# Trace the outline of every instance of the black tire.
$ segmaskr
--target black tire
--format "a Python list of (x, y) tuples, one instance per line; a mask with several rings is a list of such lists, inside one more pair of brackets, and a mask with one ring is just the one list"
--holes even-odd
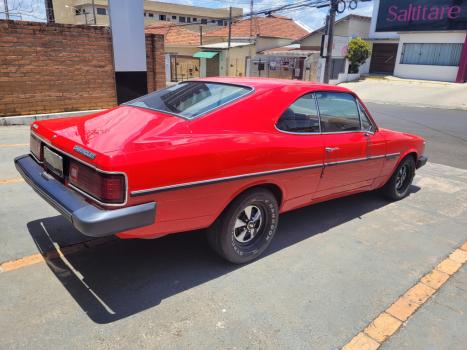
[(240, 264), (247, 263), (257, 258), (269, 245), (277, 229), (279, 215), (277, 200), (271, 192), (265, 189), (258, 188), (245, 192), (236, 198), (208, 230), (207, 235), (210, 246), (222, 257), (231, 263)]
[(415, 169), (416, 167), (414, 158), (411, 156), (407, 156), (401, 161), (399, 165), (396, 169), (391, 177), (382, 189), (382, 193), (388, 198), (392, 200), (399, 200), (405, 198), (409, 193), (410, 186), (412, 183), (415, 173)]

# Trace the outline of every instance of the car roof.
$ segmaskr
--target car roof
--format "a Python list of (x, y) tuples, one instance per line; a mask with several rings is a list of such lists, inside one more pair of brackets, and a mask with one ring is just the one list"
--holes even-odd
[(230, 84), (243, 85), (257, 89), (260, 88), (268, 89), (286, 87), (284, 86), (302, 87), (305, 89), (318, 91), (320, 90), (342, 92), (351, 92), (349, 89), (339, 86), (306, 81), (273, 78), (253, 77), (211, 77), (207, 78), (197, 78), (190, 81), (203, 81)]

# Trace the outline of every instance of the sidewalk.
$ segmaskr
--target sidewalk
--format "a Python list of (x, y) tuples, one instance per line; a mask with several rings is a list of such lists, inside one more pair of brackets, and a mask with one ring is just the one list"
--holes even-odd
[(369, 102), (389, 104), (395, 104), (408, 106), (466, 110), (467, 112), (467, 84), (461, 84), (442, 82), (403, 79), (385, 76), (379, 77), (368, 77), (359, 81), (343, 83), (339, 85), (345, 87), (357, 93), (364, 102)]

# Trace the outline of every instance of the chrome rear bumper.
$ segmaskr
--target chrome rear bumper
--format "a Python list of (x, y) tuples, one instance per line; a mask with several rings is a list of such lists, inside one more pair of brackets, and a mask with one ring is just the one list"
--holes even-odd
[(45, 200), (63, 215), (67, 220), (71, 222), (76, 229), (85, 235), (93, 237), (100, 237), (107, 236), (137, 228), (150, 225), (155, 222), (156, 203), (152, 202), (118, 209), (107, 210), (99, 208), (87, 202), (83, 197), (54, 178), (45, 172), (43, 168), (29, 155), (23, 155), (18, 157), (14, 160), (16, 168), (27, 183)]

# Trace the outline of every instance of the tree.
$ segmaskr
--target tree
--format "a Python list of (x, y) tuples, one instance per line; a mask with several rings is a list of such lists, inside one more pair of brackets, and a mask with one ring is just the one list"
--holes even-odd
[(346, 58), (350, 61), (349, 69), (349, 73), (358, 73), (359, 66), (367, 60), (371, 53), (369, 44), (365, 41), (358, 37), (353, 39), (349, 42), (348, 47)]

